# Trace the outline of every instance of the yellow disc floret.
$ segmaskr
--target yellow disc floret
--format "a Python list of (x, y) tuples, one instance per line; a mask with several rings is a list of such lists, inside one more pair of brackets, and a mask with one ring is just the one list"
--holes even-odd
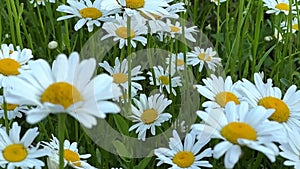
[(119, 84), (127, 82), (128, 79), (126, 74), (122, 73), (115, 73), (117, 74), (113, 74), (113, 82), (117, 84)]
[(148, 109), (144, 111), (141, 116), (141, 120), (146, 124), (150, 124), (152, 123), (156, 120), (158, 116), (158, 112), (156, 110), (152, 109)]
[[(14, 110), (17, 106), (18, 108), (18, 104), (12, 104), (6, 103), (6, 109), (9, 110)], [(1, 106), (3, 110), (5, 107), (5, 105), (3, 104)]]
[(13, 162), (20, 162), (26, 159), (26, 158), (28, 154), (27, 149), (21, 144), (11, 144), (7, 146), (2, 150), (2, 152), (3, 156), (6, 161)]
[(221, 92), (217, 94), (215, 98), (216, 102), (222, 107), (225, 107), (226, 104), (231, 101), (235, 102), (235, 104), (240, 104), (239, 100), (238, 100), (237, 96), (230, 92)]
[(41, 101), (44, 103), (45, 102), (49, 102), (53, 104), (59, 104), (63, 106), (66, 109), (70, 106), (75, 103), (83, 100), (83, 99), (80, 93), (77, 88), (70, 84), (65, 82), (58, 82), (51, 84), (44, 92), (41, 97)]
[(120, 28), (116, 29), (115, 34), (116, 32), (116, 35), (124, 39), (125, 39), (129, 38), (127, 37), (134, 38), (135, 36), (135, 34), (133, 30), (131, 28), (130, 33), (130, 35), (128, 36), (127, 31), (127, 27), (118, 27)]
[(177, 153), (173, 158), (173, 162), (178, 166), (182, 168), (187, 168), (189, 167), (194, 163), (195, 157), (193, 153), (188, 151), (181, 151)]
[(135, 9), (142, 8), (144, 6), (145, 2), (145, 0), (126, 0), (126, 7), (128, 8)]
[(293, 24), (292, 26), (292, 30), (293, 28), (294, 30), (298, 31), (298, 24)]
[(80, 15), (84, 18), (88, 18), (97, 19), (101, 17), (102, 16), (102, 12), (98, 9), (94, 7), (86, 7), (88, 8), (84, 8), (79, 11)]
[(181, 66), (184, 65), (184, 60), (182, 59), (177, 59), (177, 66)]
[[(200, 60), (203, 60), (203, 61), (211, 61), (211, 57), (210, 56), (206, 57), (206, 53), (201, 53), (198, 55), (198, 57)], [(206, 58), (205, 57), (206, 57)]]
[(281, 123), (284, 122), (288, 121), (288, 120), (290, 116), (290, 111), (288, 107), (285, 102), (284, 102), (280, 99), (273, 97), (269, 96), (271, 97), (265, 97), (259, 100), (258, 105), (260, 105), (266, 108), (266, 109), (270, 109), (271, 108), (275, 109), (275, 112), (268, 118), (271, 120), (273, 120)]
[(6, 76), (14, 75), (18, 75), (19, 73), (18, 68), (22, 67), (21, 66), (16, 60), (9, 58), (5, 58), (0, 60), (0, 73)]
[(65, 149), (64, 151), (64, 155), (65, 161), (66, 159), (69, 163), (70, 162), (79, 167), (81, 166), (80, 159), (79, 155), (73, 151), (68, 149)]
[(241, 122), (232, 122), (223, 127), (221, 131), (221, 135), (225, 138), (230, 142), (234, 144), (238, 144), (237, 139), (242, 138), (242, 139), (255, 140), (257, 139), (257, 135), (255, 129), (251, 126), (245, 123)]
[(170, 26), (171, 32), (172, 32), (176, 33), (180, 31), (180, 28), (175, 26)]
[(168, 76), (160, 76), (159, 78), (159, 82), (160, 80), (162, 84), (167, 85), (170, 83), (169, 78)]
[(289, 5), (285, 3), (279, 3), (274, 7), (280, 10), (290, 11), (289, 10)]

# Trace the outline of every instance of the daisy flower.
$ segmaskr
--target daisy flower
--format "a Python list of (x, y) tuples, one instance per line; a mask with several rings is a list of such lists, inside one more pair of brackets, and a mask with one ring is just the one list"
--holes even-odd
[(30, 68), (27, 66), (27, 62), (32, 58), (33, 58), (32, 51), (29, 49), (23, 49), (21, 50), (19, 46), (17, 46), (15, 51), (13, 44), (8, 44), (10, 45), (4, 44), (1, 45), (0, 56), (0, 87), (3, 87), (3, 84), (6, 78), (10, 76), (16, 76), (20, 74), (19, 69), (26, 70)]
[(117, 15), (116, 18), (117, 19), (113, 22), (108, 22), (104, 23), (102, 27), (108, 34), (102, 37), (101, 40), (108, 39), (106, 38), (113, 37), (113, 41), (119, 41), (119, 47), (120, 49), (124, 47), (124, 45), (128, 46), (127, 38), (130, 37), (130, 41), (131, 45), (135, 48), (137, 44), (136, 44), (135, 40), (141, 43), (145, 46), (147, 42), (146, 38), (141, 35), (147, 35), (147, 27), (145, 24), (145, 20), (141, 18), (137, 18), (136, 14), (131, 18), (131, 22), (130, 35), (127, 34), (127, 16), (121, 17)]
[(216, 56), (217, 52), (215, 51), (210, 47), (205, 49), (198, 47), (194, 47), (194, 51), (189, 52), (188, 51), (186, 55), (187, 57), (187, 65), (191, 65), (194, 66), (198, 64), (199, 64), (199, 72), (201, 72), (203, 68), (204, 65), (206, 65), (210, 70), (215, 71), (217, 66), (221, 66), (221, 58), (217, 57)]
[(102, 26), (101, 25), (101, 22), (104, 22), (111, 21), (113, 18), (109, 16), (112, 15), (118, 12), (119, 11), (113, 10), (108, 11), (102, 8), (101, 9), (101, 4), (102, 0), (95, 0), (92, 4), (91, 0), (80, 0), (82, 1), (74, 0), (67, 0), (68, 5), (63, 4), (63, 5), (58, 6), (57, 11), (62, 12), (69, 14), (69, 15), (62, 16), (58, 18), (57, 17), (57, 21), (65, 20), (71, 18), (76, 17), (80, 18), (77, 22), (74, 27), (75, 31), (77, 31), (83, 27), (86, 24), (88, 28), (88, 31), (91, 32), (93, 31), (94, 25), (98, 27)]
[[(128, 78), (128, 63), (127, 59), (125, 59), (121, 62), (120, 62), (118, 57), (115, 58), (115, 63), (114, 67), (111, 67), (107, 61), (102, 62), (104, 63), (99, 63), (99, 66), (105, 69), (113, 78), (113, 82), (118, 85), (127, 90), (129, 89)], [(142, 66), (138, 65), (131, 70), (131, 80), (132, 90), (142, 90), (142, 86), (138, 83), (134, 81), (144, 80), (146, 78), (140, 74), (144, 73), (142, 72), (141, 71), (141, 67)]]
[(170, 66), (176, 67), (177, 70), (184, 70), (184, 56), (182, 52), (181, 53), (175, 54), (171, 53), (173, 54), (169, 55), (170, 56), (166, 58), (166, 64), (168, 65), (170, 64), (170, 60), (171, 60), (171, 64), (173, 64)]
[[(69, 140), (65, 140), (64, 143), (64, 167), (66, 167), (68, 165), (72, 167), (72, 168), (81, 169), (96, 169), (96, 168), (87, 163), (86, 160), (82, 160), (85, 159), (89, 159), (87, 158), (91, 157), (91, 154), (85, 154), (81, 155), (78, 153), (77, 142), (70, 143), (70, 141)], [(43, 142), (43, 146), (50, 152), (47, 159), (48, 167), (50, 168), (49, 166), (56, 168), (59, 166), (59, 141), (56, 137), (52, 135), (52, 140), (51, 138), (50, 142)]]
[(55, 0), (30, 0), (30, 4), (33, 4), (35, 8), (37, 5), (41, 5), (45, 6), (45, 2), (54, 3), (55, 3)]
[(141, 140), (145, 141), (146, 137), (146, 133), (148, 129), (150, 129), (153, 136), (156, 133), (155, 128), (157, 126), (161, 126), (162, 123), (171, 119), (172, 115), (168, 113), (163, 113), (166, 107), (170, 105), (173, 101), (166, 99), (168, 98), (164, 98), (164, 95), (156, 94), (151, 96), (147, 98), (145, 94), (141, 94), (138, 100), (134, 98), (133, 97), (133, 101), (137, 107), (136, 107), (132, 105), (131, 107), (133, 115), (132, 115), (128, 117), (133, 118), (133, 122), (138, 122), (131, 127), (130, 126), (129, 131), (136, 129), (136, 133), (138, 133), (138, 139)]
[(221, 4), (222, 3), (227, 1), (225, 0), (211, 0), (211, 2), (213, 2), (217, 5)]
[[(294, 32), (298, 31), (298, 19), (296, 18), (295, 17), (292, 21), (292, 33), (296, 33)], [(284, 21), (280, 24), (280, 27), (283, 28), (281, 29), (285, 31), (285, 34), (290, 28), (288, 26), (288, 22)]]
[(5, 130), (6, 129), (0, 128), (0, 165), (3, 169), (4, 168), (12, 169), (21, 167), (22, 169), (29, 168), (41, 169), (45, 165), (44, 162), (38, 159), (36, 159), (47, 155), (47, 151), (44, 149), (39, 149), (40, 143), (37, 143), (36, 147), (32, 145), (32, 143), (39, 133), (37, 127), (27, 130), (23, 137), (20, 139), (21, 126), (19, 126), (17, 122), (14, 121), (8, 135)]
[[(282, 12), (286, 15), (290, 14), (289, 13), (290, 7), (289, 0), (263, 0), (264, 4), (264, 6), (268, 7), (270, 9), (265, 13), (270, 14), (275, 13), (277, 15), (281, 12)], [(296, 9), (296, 5), (295, 7), (292, 3), (291, 8), (292, 6), (292, 12), (293, 14), (297, 14)]]
[[(20, 105), (6, 103), (6, 107), (8, 118), (8, 120), (11, 120), (16, 118), (16, 117), (20, 118), (22, 117), (22, 113), (20, 112), (24, 112), (28, 110), (28, 107), (23, 105), (20, 106)], [(0, 118), (5, 118), (4, 113), (4, 97), (2, 96), (0, 96), (0, 106), (1, 104), (0, 113)]]
[[(163, 88), (166, 88), (167, 92), (170, 94), (171, 91), (176, 97), (176, 92), (174, 88), (179, 87), (177, 86), (182, 86), (180, 77), (178, 76), (174, 77), (175, 73), (175, 71), (171, 70), (171, 74), (167, 71), (169, 70), (165, 70), (160, 66), (156, 67), (155, 65), (153, 68), (155, 76), (155, 80), (153, 77), (152, 72), (149, 72), (146, 74), (150, 75), (150, 84), (153, 85), (154, 85), (154, 79), (157, 87), (158, 86), (161, 93), (163, 92)], [(171, 83), (172, 89), (170, 86)], [(171, 76), (171, 80), (170, 78)]]
[(167, 25), (169, 26), (170, 30), (169, 32), (162, 32), (158, 33), (159, 36), (161, 40), (168, 35), (172, 36), (171, 37), (171, 38), (175, 38), (176, 35), (180, 35), (184, 36), (187, 39), (193, 42), (196, 42), (196, 40), (193, 36), (197, 31), (198, 33), (197, 26), (193, 26), (188, 28), (184, 26), (184, 35), (183, 35), (183, 31), (182, 27), (178, 21), (175, 22), (175, 25), (171, 23), (170, 19), (167, 19), (166, 22)]
[(8, 83), (6, 83), (5, 98), (8, 103), (23, 105), (35, 105), (37, 107), (25, 112), (27, 116), (26, 118), (27, 122), (32, 124), (40, 121), (46, 117), (49, 113), (67, 113), (73, 117), (86, 127), (89, 128), (97, 124), (96, 118), (105, 118), (107, 113), (116, 113), (120, 111), (120, 108), (115, 104), (107, 100), (118, 94), (121, 94), (120, 89), (115, 91), (112, 90), (113, 78), (105, 74), (98, 75), (92, 79), (96, 65), (95, 59), (93, 58), (79, 62), (79, 53), (73, 52), (68, 59), (66, 55), (62, 54), (58, 55), (51, 68), (48, 62), (42, 59), (32, 61), (28, 63), (32, 71), (22, 71), (22, 76), (14, 76), (9, 79)]
[[(147, 24), (149, 25), (151, 34), (161, 32), (169, 32), (171, 31), (170, 26), (166, 24), (163, 20), (165, 18), (172, 18), (176, 19), (179, 18), (178, 12), (185, 12), (186, 10), (184, 6), (184, 3), (175, 3), (166, 8), (169, 14), (163, 15), (163, 16), (152, 14), (154, 13), (150, 13), (151, 16), (148, 16), (148, 15), (141, 12), (139, 14), (147, 20)], [(175, 0), (164, 0), (168, 3), (170, 3), (174, 1)]]
[(237, 105), (233, 102), (229, 102), (225, 107), (224, 111), (220, 109), (211, 109), (207, 112), (201, 111), (197, 111), (197, 115), (206, 123), (200, 124), (194, 124), (192, 127), (192, 133), (196, 133), (200, 137), (204, 134), (209, 135), (213, 138), (221, 139), (222, 141), (213, 147), (213, 157), (218, 159), (225, 154), (224, 163), (226, 168), (233, 168), (241, 156), (242, 152), (241, 146), (246, 146), (252, 149), (260, 152), (266, 155), (271, 162), (275, 162), (276, 158), (275, 158), (279, 153), (278, 148), (274, 142), (283, 138), (280, 132), (281, 126), (276, 122), (270, 122), (267, 118), (272, 114), (274, 110), (265, 108), (261, 106), (259, 106), (249, 109), (247, 102), (243, 102), (239, 105)]
[(300, 137), (297, 137), (300, 135), (299, 128), (293, 128), (292, 130), (288, 132), (288, 142), (280, 145), (279, 147), (282, 151), (278, 154), (287, 160), (282, 163), (286, 166), (294, 166), (295, 169), (300, 169)]
[(170, 138), (169, 145), (169, 149), (167, 148), (159, 148), (154, 150), (154, 154), (158, 157), (159, 162), (158, 162), (157, 166), (159, 166), (164, 163), (171, 165), (173, 166), (169, 168), (176, 169), (201, 169), (201, 167), (206, 167), (210, 168), (214, 167), (208, 162), (210, 161), (202, 160), (202, 159), (206, 157), (210, 157), (212, 156), (212, 152), (211, 148), (206, 148), (204, 151), (200, 152), (200, 150), (209, 142), (208, 138), (207, 141), (203, 142), (197, 141), (196, 143), (195, 135), (188, 133), (185, 138), (184, 143), (183, 145), (181, 141), (181, 140), (176, 130), (173, 130), (173, 137)]
[(213, 74), (212, 74), (210, 78), (204, 79), (202, 80), (205, 85), (195, 85), (196, 88), (198, 92), (206, 98), (210, 100), (211, 101), (205, 101), (202, 105), (203, 107), (212, 108), (219, 108), (223, 109), (228, 102), (232, 101), (237, 104), (240, 104), (240, 97), (241, 97), (237, 91), (236, 92), (236, 87), (237, 83), (233, 84), (231, 77), (232, 76), (227, 76), (225, 80), (220, 76), (218, 77)]
[(167, 10), (165, 8), (169, 6), (169, 4), (164, 0), (103, 0), (103, 1), (102, 5), (106, 8), (109, 9), (113, 9), (115, 8), (124, 10), (124, 14), (130, 16), (140, 12), (144, 13), (149, 16), (151, 17), (151, 14), (159, 15), (160, 16), (168, 14)]
[(287, 90), (285, 94), (282, 99), (282, 94), (281, 90), (277, 87), (273, 87), (272, 79), (268, 79), (266, 84), (264, 83), (260, 75), (256, 73), (254, 75), (254, 84), (247, 80), (248, 79), (243, 79), (241, 84), (238, 88), (239, 93), (244, 96), (243, 99), (247, 101), (252, 107), (262, 106), (268, 109), (275, 109), (275, 111), (269, 118), (270, 120), (278, 122), (283, 125), (285, 129), (289, 129), (295, 126), (300, 127), (300, 93), (295, 85), (290, 86)]

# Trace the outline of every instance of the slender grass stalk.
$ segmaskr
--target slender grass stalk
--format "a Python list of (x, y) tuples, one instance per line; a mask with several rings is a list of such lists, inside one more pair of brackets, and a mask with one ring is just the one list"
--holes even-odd
[(218, 53), (218, 50), (219, 52), (218, 47), (220, 39), (220, 28), (221, 30), (220, 25), (220, 1), (218, 1), (217, 10), (217, 25), (216, 40), (215, 49)]
[(66, 114), (64, 113), (60, 113), (56, 116), (58, 116), (58, 132), (59, 148), (59, 169), (63, 169), (64, 167), (64, 147), (65, 131), (65, 120)]
[[(288, 19), (288, 26), (289, 24), (288, 28), (289, 32), (288, 30), (288, 43), (291, 42), (289, 43), (293, 44), (293, 42), (292, 35), (293, 37), (292, 29), (292, 25), (293, 27), (292, 22), (293, 18), (292, 11), (292, 7), (293, 1), (291, 0), (289, 0), (289, 6), (290, 4)], [(293, 62), (294, 58), (293, 60), (292, 49), (292, 45), (286, 45), (288, 46), (288, 55), (289, 65), (288, 63), (289, 67), (289, 73), (288, 78), (291, 82), (292, 81), (293, 71), (294, 73), (293, 66)]]
[(46, 129), (43, 123), (44, 122), (39, 122), (38, 125), (41, 130), (42, 131), (43, 131), (44, 136), (45, 134), (46, 140), (50, 140), (50, 138)]
[(259, 42), (260, 33), (261, 25), (263, 18), (263, 5), (262, 0), (259, 0), (257, 6), (257, 12), (255, 24), (254, 37), (253, 44), (252, 42), (253, 50), (252, 55), (253, 59), (252, 64), (252, 73), (251, 73), (253, 76), (256, 71), (256, 67), (257, 53)]
[(236, 35), (234, 42), (233, 49), (233, 53), (231, 50), (230, 57), (234, 57), (232, 58), (230, 63), (231, 67), (230, 73), (231, 77), (237, 77), (235, 76), (236, 70), (236, 64), (238, 56), (239, 50), (241, 50), (240, 47), (241, 33), (242, 27), (244, 20), (243, 16), (244, 10), (244, 0), (240, 0), (239, 2), (238, 13), (238, 22), (237, 26)]
[(79, 125), (77, 121), (78, 120), (74, 120), (75, 132), (75, 140), (78, 140), (79, 138), (79, 126), (77, 125)]
[[(44, 28), (44, 23), (40, 10), (39, 6), (37, 6), (38, 16), (40, 24), (42, 30), (42, 34), (45, 42), (49, 41), (48, 40), (46, 33), (45, 26)], [(44, 48), (47, 49), (47, 53), (49, 58), (50, 58), (50, 52), (48, 48)]]
[[(12, 7), (13, 13), (15, 20), (16, 37), (18, 42), (18, 47), (19, 45), (22, 49), (23, 48), (22, 35), (21, 36), (20, 24), (20, 20), (22, 16), (24, 4), (22, 2), (19, 6), (19, 1), (16, 1), (17, 3), (17, 5), (15, 4), (15, 0), (11, 0)], [(17, 7), (18, 9), (18, 10), (16, 9)]]
[(7, 7), (9, 20), (9, 24), (11, 37), (12, 42), (15, 46), (17, 45), (16, 42), (16, 38), (14, 24), (14, 19), (13, 15), (11, 2), (10, 0), (6, 0)]
[[(66, 20), (64, 20), (65, 32), (63, 39), (64, 39), (64, 42), (67, 47), (68, 53), (71, 53), (72, 49), (71, 51), (71, 45), (69, 35), (69, 30), (68, 21)], [(62, 3), (65, 4), (66, 4), (66, 0), (62, 0)]]
[(226, 30), (225, 37), (225, 44), (227, 52), (226, 51), (227, 55), (226, 53), (228, 60), (229, 58), (228, 54), (229, 52), (230, 47), (231, 49), (230, 38), (231, 30), (229, 28), (230, 15), (229, 12), (229, 2), (231, 1), (226, 1), (226, 13), (225, 28), (225, 32)]
[[(132, 86), (131, 81), (132, 83), (131, 74), (132, 62), (131, 45), (131, 18), (129, 15), (127, 18), (127, 44), (128, 42), (127, 47), (128, 63), (128, 104), (131, 105), (131, 96)], [(131, 110), (131, 106), (129, 106), (129, 110)]]
[(5, 126), (7, 134), (9, 134), (9, 130), (10, 128), (8, 118), (7, 104), (4, 97), (3, 98), (3, 103), (4, 117)]
[(253, 169), (257, 169), (261, 168), (261, 163), (263, 158), (263, 154), (259, 152), (258, 153), (258, 154), (256, 158), (256, 161), (254, 165)]

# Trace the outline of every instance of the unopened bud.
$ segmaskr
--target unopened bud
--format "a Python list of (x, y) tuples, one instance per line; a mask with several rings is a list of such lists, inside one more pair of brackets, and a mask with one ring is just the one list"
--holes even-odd
[(274, 39), (273, 38), (272, 36), (267, 36), (263, 38), (265, 39), (264, 40), (268, 42)]
[(58, 47), (58, 43), (56, 41), (52, 41), (48, 43), (48, 48), (52, 50), (52, 49), (56, 49)]

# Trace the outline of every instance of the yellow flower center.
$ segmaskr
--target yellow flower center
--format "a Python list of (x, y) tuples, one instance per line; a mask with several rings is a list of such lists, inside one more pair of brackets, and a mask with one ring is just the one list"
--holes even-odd
[(233, 101), (236, 103), (234, 104), (240, 104), (239, 100), (238, 100), (237, 96), (230, 92), (220, 92), (220, 93), (216, 95), (215, 99), (218, 104), (222, 107), (226, 107), (225, 106), (228, 102)]
[(286, 103), (279, 99), (274, 97), (265, 97), (261, 99), (260, 99), (258, 103), (258, 105), (260, 105), (266, 108), (266, 109), (270, 109), (271, 108), (275, 109), (275, 112), (268, 118), (271, 120), (273, 120), (281, 123), (284, 122), (288, 121), (290, 115), (290, 111)]
[(289, 5), (285, 3), (279, 3), (274, 7), (280, 10), (290, 11), (289, 10)]
[(232, 122), (223, 127), (221, 131), (221, 135), (229, 141), (234, 144), (238, 144), (237, 139), (241, 138), (249, 140), (256, 140), (257, 138), (256, 132), (254, 128), (251, 126), (245, 123), (241, 122)]
[(131, 38), (135, 37), (135, 34), (133, 30), (131, 28), (130, 33), (130, 35), (128, 36), (127, 31), (127, 27), (118, 27), (120, 28), (116, 29), (115, 34), (116, 32), (116, 35), (124, 39), (127, 39), (129, 36)]
[(298, 31), (298, 24), (294, 24), (293, 26), (292, 24), (292, 29), (293, 29)]
[(122, 73), (115, 73), (117, 74), (113, 74), (113, 82), (117, 84), (119, 84), (127, 82), (128, 78), (127, 78), (126, 74)]
[(181, 151), (177, 153), (173, 158), (173, 162), (178, 166), (182, 168), (186, 168), (191, 166), (194, 163), (195, 157), (193, 153), (186, 151)]
[(65, 109), (69, 107), (71, 105), (75, 103), (83, 100), (83, 99), (80, 93), (77, 88), (70, 84), (65, 82), (57, 82), (52, 84), (51, 84), (44, 92), (41, 97), (41, 101), (44, 103), (45, 102), (49, 102), (53, 104), (58, 104), (62, 105)]
[(145, 0), (126, 0), (126, 7), (128, 8), (135, 9), (142, 8), (144, 6), (145, 2)]
[(162, 84), (167, 85), (169, 84), (169, 77), (167, 76), (160, 76), (159, 79), (160, 80)]
[(175, 26), (170, 26), (171, 32), (175, 32), (176, 33), (180, 31), (180, 28)]
[(66, 159), (69, 163), (70, 162), (79, 167), (81, 166), (80, 159), (79, 155), (73, 151), (72, 151), (68, 149), (64, 149), (64, 155), (65, 161)]
[[(6, 109), (9, 110), (14, 110), (17, 106), (18, 108), (18, 104), (12, 104), (6, 103)], [(1, 107), (3, 110), (5, 108), (4, 104), (2, 104)]]
[(5, 148), (2, 152), (4, 159), (9, 162), (20, 162), (27, 158), (28, 153), (25, 147), (21, 144), (12, 144), (5, 147)]
[(94, 7), (86, 7), (88, 8), (84, 8), (79, 11), (80, 15), (84, 18), (88, 18), (97, 19), (101, 17), (102, 16), (102, 12), (101, 11)]
[(205, 59), (206, 53), (200, 53), (198, 56), (199, 59), (205, 61), (211, 61), (211, 57), (209, 56), (206, 58)]
[(141, 116), (141, 120), (146, 124), (150, 124), (152, 123), (156, 120), (158, 116), (158, 112), (156, 110), (152, 109), (148, 109), (144, 111)]
[(9, 58), (5, 58), (0, 60), (0, 73), (6, 76), (14, 75), (18, 75), (19, 73), (18, 68), (22, 67), (21, 66), (16, 60)]
[(177, 59), (177, 66), (181, 66), (184, 65), (184, 60), (182, 59)]

